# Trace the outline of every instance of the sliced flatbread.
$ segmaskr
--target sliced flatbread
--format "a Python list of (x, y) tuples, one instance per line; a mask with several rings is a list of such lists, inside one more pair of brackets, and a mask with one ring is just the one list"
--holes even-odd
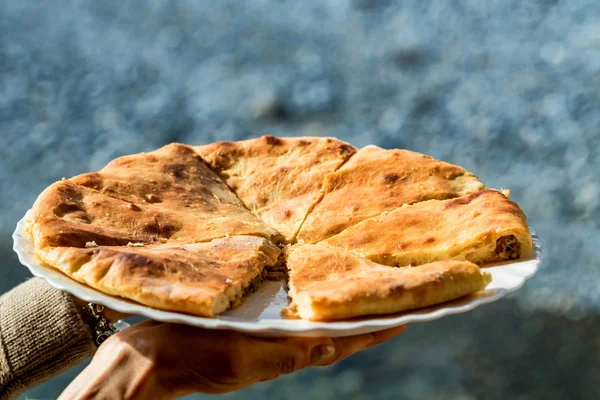
[[(445, 302), (483, 289), (491, 278), (475, 265), (521, 257), (533, 249), (526, 218), (520, 208), (500, 192), (489, 190), (472, 174), (457, 166), (406, 150), (385, 150), (372, 146), (359, 150), (337, 139), (312, 137), (284, 138), (266, 137), (238, 142), (221, 142), (195, 147), (175, 143), (152, 152), (120, 157), (98, 172), (79, 175), (53, 184), (39, 196), (27, 218), (27, 229), (33, 236), (35, 252), (40, 261), (99, 291), (139, 302), (150, 307), (212, 317), (237, 304), (267, 275), (273, 278), (288, 277), (292, 304), (301, 318), (312, 320), (336, 320), (365, 315), (394, 313)], [(289, 242), (285, 259), (276, 245)]]
[(319, 321), (338, 320), (367, 315), (386, 314), (421, 308), (453, 300), (484, 289), (491, 280), (491, 275), (481, 271), (477, 265), (463, 261), (441, 261), (416, 267), (394, 268), (380, 265), (347, 251), (323, 243), (315, 244), (299, 244), (287, 249), (285, 255), (289, 271), (289, 295), (292, 300), (291, 308), (302, 319)]
[(38, 257), (44, 262), (58, 269), (75, 280), (108, 294), (130, 299), (158, 309), (178, 311), (201, 316), (212, 317), (235, 305), (258, 284), (265, 274), (265, 266), (275, 265), (280, 252), (279, 248), (263, 238), (252, 236), (239, 236), (228, 238), (216, 239), (211, 242), (179, 245), (157, 245), (141, 247), (101, 247), (81, 248), (67, 247), (45, 248), (38, 252)]
[(176, 209), (186, 209), (191, 213), (215, 213), (227, 216), (231, 214), (248, 214), (243, 204), (224, 182), (211, 170), (203, 159), (189, 146), (177, 143), (172, 143), (152, 152), (135, 154), (116, 158), (98, 172), (87, 173), (73, 177), (69, 181), (73, 183), (94, 189), (106, 195), (136, 204), (151, 204), (171, 210)]
[(326, 176), (323, 188), (324, 196), (307, 217), (300, 230), (298, 236), (299, 242), (315, 243), (332, 236), (366, 219), (394, 209), (403, 205), (434, 199), (448, 199), (483, 190), (485, 186), (472, 174), (458, 166), (436, 160), (429, 156), (405, 150), (385, 150), (372, 145), (361, 149), (345, 164), (338, 170)]
[(111, 246), (131, 243), (159, 243), (168, 240), (174, 232), (180, 230), (182, 221), (177, 221), (174, 216), (149, 207), (130, 203), (104, 195), (92, 189), (74, 184), (66, 180), (53, 184), (40, 195), (28, 216), (28, 228), (32, 234), (36, 249), (52, 246), (64, 246), (83, 247), (88, 243)]
[(278, 233), (252, 214), (226, 185), (209, 169), (201, 158), (188, 146), (173, 144), (151, 153), (143, 153), (116, 159), (100, 172), (81, 175), (71, 179), (58, 182), (46, 189), (37, 199), (29, 215), (28, 225), (34, 237), (36, 247), (55, 246), (67, 246), (82, 247), (88, 242), (95, 242), (99, 245), (123, 245), (129, 242), (160, 243), (167, 241), (179, 241), (183, 243), (201, 242), (231, 235), (256, 235), (277, 241), (281, 239)]
[(500, 192), (492, 190), (485, 190), (462, 197), (444, 201), (434, 200), (404, 206), (357, 224), (325, 241), (329, 244), (353, 251), (378, 263), (388, 265), (418, 265), (440, 260), (466, 260), (481, 265), (492, 262), (516, 259), (529, 253), (534, 249), (525, 215), (517, 204), (513, 202)]
[(260, 138), (237, 142), (219, 142), (195, 148), (244, 203), (251, 210), (265, 222), (276, 229), (285, 236), (287, 242), (293, 241), (301, 224), (312, 207), (321, 197), (321, 189), (325, 175), (338, 169), (356, 150), (345, 142), (332, 138), (303, 137), (295, 138), (277, 138), (270, 136), (264, 136)]

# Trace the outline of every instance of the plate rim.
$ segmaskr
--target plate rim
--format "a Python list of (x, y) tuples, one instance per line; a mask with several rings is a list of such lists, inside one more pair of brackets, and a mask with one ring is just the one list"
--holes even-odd
[(12, 235), (13, 241), (13, 249), (22, 265), (26, 267), (35, 276), (44, 279), (55, 288), (65, 291), (85, 301), (104, 303), (108, 300), (110, 308), (127, 314), (136, 315), (165, 322), (182, 323), (207, 329), (224, 329), (266, 336), (313, 336), (317, 335), (342, 336), (358, 331), (366, 333), (412, 323), (428, 322), (447, 316), (469, 312), (483, 305), (497, 301), (509, 294), (517, 291), (538, 272), (543, 260), (543, 244), (534, 228), (529, 226), (534, 246), (535, 258), (518, 261), (531, 263), (532, 267), (529, 272), (519, 275), (520, 282), (510, 288), (490, 289), (496, 292), (484, 297), (479, 297), (460, 305), (452, 304), (465, 298), (425, 308), (404, 312), (396, 316), (385, 315), (369, 317), (358, 320), (336, 321), (328, 322), (318, 321), (263, 319), (240, 321), (226, 319), (222, 317), (209, 318), (152, 308), (133, 301), (106, 294), (77, 281), (57, 270), (43, 265), (36, 261), (33, 254), (27, 254), (26, 246), (32, 244), (30, 235), (25, 232), (24, 222), (30, 210), (18, 222)]

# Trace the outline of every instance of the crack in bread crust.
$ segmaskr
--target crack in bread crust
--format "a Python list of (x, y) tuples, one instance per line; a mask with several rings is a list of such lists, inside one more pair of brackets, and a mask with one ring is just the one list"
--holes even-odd
[[(298, 227), (294, 233), (293, 237), (290, 243), (293, 244), (297, 242), (297, 237), (309, 215), (310, 215), (316, 206), (321, 202), (325, 195), (323, 190), (325, 183), (325, 177), (322, 182), (319, 196), (308, 209)], [(352, 159), (352, 157), (356, 155), (356, 153), (353, 153), (346, 159), (333, 171), (330, 173), (335, 173)]]

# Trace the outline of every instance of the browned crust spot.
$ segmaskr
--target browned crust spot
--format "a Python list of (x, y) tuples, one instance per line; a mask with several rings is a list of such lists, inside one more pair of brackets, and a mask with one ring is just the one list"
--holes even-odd
[(383, 176), (383, 179), (386, 184), (393, 184), (399, 180), (400, 176), (396, 173), (388, 173)]
[(179, 179), (186, 178), (187, 176), (186, 172), (187, 168), (184, 164), (168, 164), (163, 167), (163, 171), (169, 175)]
[(490, 192), (489, 190), (484, 190), (477, 192), (458, 198), (455, 199), (447, 203), (445, 206), (446, 209), (457, 207), (459, 206), (468, 204), (479, 197), (486, 194)]
[(339, 154), (342, 156), (346, 156), (350, 154), (353, 154), (355, 151), (354, 147), (351, 146), (347, 144), (341, 144), (339, 147)]
[(278, 146), (279, 145), (283, 145), (283, 140), (270, 135), (266, 135), (262, 137), (268, 145)]

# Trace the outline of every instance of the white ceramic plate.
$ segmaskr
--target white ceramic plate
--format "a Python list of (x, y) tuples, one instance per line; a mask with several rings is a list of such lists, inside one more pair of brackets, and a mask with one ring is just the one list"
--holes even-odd
[(267, 281), (237, 309), (228, 311), (216, 318), (205, 318), (174, 312), (162, 311), (120, 298), (108, 295), (75, 281), (58, 271), (41, 265), (34, 257), (31, 237), (24, 231), (23, 220), (20, 220), (13, 235), (14, 249), (21, 263), (30, 269), (33, 275), (44, 278), (55, 287), (68, 292), (83, 300), (101, 304), (124, 313), (144, 316), (155, 320), (182, 323), (209, 329), (226, 329), (244, 332), (262, 336), (319, 336), (338, 337), (377, 331), (410, 323), (431, 321), (449, 315), (467, 312), (483, 304), (491, 303), (518, 289), (536, 273), (542, 261), (542, 244), (532, 227), (531, 230), (536, 250), (519, 261), (499, 264), (485, 268), (492, 274), (492, 281), (485, 290), (475, 295), (425, 309), (386, 316), (356, 319), (340, 322), (314, 322), (284, 318), (279, 314), (288, 304), (287, 294), (281, 282)]

